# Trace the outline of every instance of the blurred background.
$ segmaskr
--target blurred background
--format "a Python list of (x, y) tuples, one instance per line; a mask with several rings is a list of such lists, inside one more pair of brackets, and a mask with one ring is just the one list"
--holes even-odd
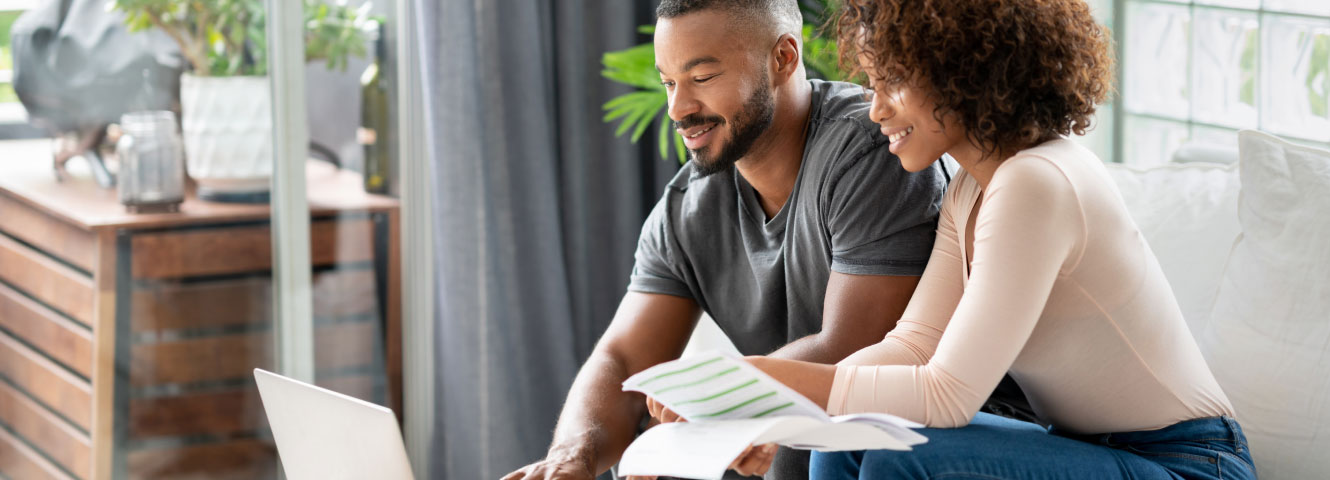
[[(680, 164), (681, 146), (664, 120), (665, 95), (654, 70), (651, 46), (654, 0), (533, 0), (0, 0), (0, 475), (6, 478), (277, 478), (279, 461), (249, 372), (256, 367), (280, 371), (397, 411), (418, 478), (496, 478), (543, 455), (571, 379), (605, 327), (624, 292), (641, 223)], [(1107, 162), (1148, 166), (1186, 160), (1196, 150), (1236, 161), (1237, 129), (1258, 128), (1301, 143), (1330, 147), (1330, 3), (1323, 0), (1088, 0), (1097, 17), (1113, 31), (1119, 65), (1117, 94), (1099, 110), (1095, 129), (1079, 139)], [(811, 76), (839, 80), (834, 44), (820, 35), (826, 1), (800, 0), (806, 14), (805, 55)]]

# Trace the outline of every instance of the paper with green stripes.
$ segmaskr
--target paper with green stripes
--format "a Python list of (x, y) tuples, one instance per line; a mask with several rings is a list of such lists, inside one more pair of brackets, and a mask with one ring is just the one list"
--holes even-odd
[(749, 445), (772, 443), (794, 448), (828, 451), (880, 449), (907, 450), (928, 440), (912, 430), (923, 426), (882, 412), (831, 417), (814, 403), (741, 359), (729, 354), (708, 352), (654, 366), (629, 378), (623, 385), (624, 391), (637, 391), (653, 397), (688, 421), (658, 425), (641, 434), (626, 450), (620, 460), (618, 474), (630, 476), (666, 476), (701, 479), (719, 479), (733, 460)]
[(770, 416), (803, 416), (826, 420), (831, 418), (813, 402), (741, 359), (724, 353), (706, 353), (657, 365), (627, 379), (623, 384), (623, 390), (641, 392), (653, 398), (688, 421), (764, 418)]

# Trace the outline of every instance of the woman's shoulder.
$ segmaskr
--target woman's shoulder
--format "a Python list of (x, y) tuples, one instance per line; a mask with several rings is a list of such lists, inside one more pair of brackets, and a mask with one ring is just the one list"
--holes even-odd
[(1083, 182), (1092, 181), (1098, 176), (1097, 171), (1103, 169), (1102, 163), (1095, 154), (1084, 147), (1066, 138), (1058, 138), (1021, 151), (1004, 161), (994, 174), (990, 187), (1016, 186), (1023, 189), (1032, 189), (1058, 195), (1076, 195)]

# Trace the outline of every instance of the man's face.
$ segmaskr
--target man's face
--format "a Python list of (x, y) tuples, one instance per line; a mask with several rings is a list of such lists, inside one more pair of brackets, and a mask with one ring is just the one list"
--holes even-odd
[(770, 126), (774, 118), (774, 103), (764, 54), (770, 45), (753, 45), (752, 35), (734, 27), (725, 12), (707, 10), (658, 21), (655, 33), (655, 55), (660, 77), (668, 92), (668, 113), (685, 144), (696, 167), (701, 174), (708, 175), (727, 170), (743, 157)]

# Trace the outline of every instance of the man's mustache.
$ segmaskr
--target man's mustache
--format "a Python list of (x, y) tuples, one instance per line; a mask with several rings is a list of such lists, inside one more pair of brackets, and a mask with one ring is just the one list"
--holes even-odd
[(684, 129), (684, 130), (698, 126), (714, 123), (718, 125), (726, 123), (722, 117), (714, 116), (706, 117), (695, 114), (684, 118), (682, 121), (677, 121), (673, 122), (673, 126), (677, 129)]

